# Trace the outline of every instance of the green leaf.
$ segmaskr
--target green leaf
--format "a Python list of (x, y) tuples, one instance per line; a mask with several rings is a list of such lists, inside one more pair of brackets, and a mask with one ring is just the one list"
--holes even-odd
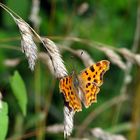
[(8, 106), (6, 102), (2, 102), (2, 108), (0, 108), (0, 140), (5, 140), (6, 135), (8, 130), (8, 114), (7, 116), (8, 112)]
[(24, 82), (19, 73), (17, 72), (19, 71), (15, 71), (14, 75), (11, 77), (10, 81), (11, 87), (16, 98), (18, 102), (20, 108), (24, 116), (25, 114), (26, 116), (27, 99), (27, 94)]

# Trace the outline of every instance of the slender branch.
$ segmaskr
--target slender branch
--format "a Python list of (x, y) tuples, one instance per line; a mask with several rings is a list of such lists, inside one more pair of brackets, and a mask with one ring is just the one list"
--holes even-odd
[[(133, 42), (131, 50), (132, 50), (132, 52), (136, 53), (138, 50), (140, 38), (140, 5), (139, 3), (137, 10), (136, 26), (135, 31)], [(126, 66), (127, 67), (124, 74), (124, 78), (122, 86), (120, 93), (122, 95), (127, 94), (128, 85), (130, 84), (131, 80), (127, 81), (129, 80), (127, 79), (131, 77), (130, 74), (131, 71), (133, 66), (133, 63), (129, 61), (127, 61)], [(115, 118), (115, 123), (117, 123), (121, 110), (122, 106), (122, 103), (121, 103), (119, 104), (118, 104), (116, 113)]]
[[(131, 133), (130, 131), (130, 135), (129, 139), (131, 140), (138, 139), (138, 133), (139, 135), (138, 129), (140, 129), (136, 126), (140, 123), (140, 107), (139, 109), (140, 103), (139, 105), (140, 96), (139, 91), (140, 93), (140, 84), (139, 80), (140, 76), (139, 77), (140, 68), (139, 66), (136, 76), (136, 81), (138, 82), (136, 82), (134, 95), (133, 108), (131, 117), (133, 126)], [(132, 49), (133, 52), (139, 51), (138, 50), (140, 46), (140, 1), (138, 0), (137, 16), (136, 30), (135, 32), (134, 41)]]
[(113, 106), (114, 105), (119, 104), (117, 103), (121, 103), (127, 100), (129, 98), (126, 96), (119, 96), (115, 97), (112, 99), (106, 102), (97, 108), (88, 115), (83, 122), (79, 127), (79, 129), (77, 133), (77, 136), (81, 136), (85, 130), (94, 119), (100, 114), (104, 111)]

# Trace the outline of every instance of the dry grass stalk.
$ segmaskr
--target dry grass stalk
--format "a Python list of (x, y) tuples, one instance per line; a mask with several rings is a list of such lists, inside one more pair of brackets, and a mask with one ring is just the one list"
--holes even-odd
[(47, 132), (56, 134), (60, 133), (64, 131), (64, 126), (61, 124), (56, 124), (54, 125), (48, 126), (46, 129)]
[(39, 27), (40, 23), (40, 18), (38, 14), (40, 9), (40, 0), (32, 0), (32, 6), (31, 13), (29, 18), (32, 23), (34, 23), (35, 28)]
[(126, 65), (122, 60), (120, 56), (112, 50), (108, 48), (104, 47), (100, 48), (101, 52), (102, 50), (110, 60), (111, 62), (115, 64), (120, 68), (123, 70), (126, 70)]
[(125, 59), (134, 63), (134, 54), (127, 49), (125, 48), (120, 48), (122, 49), (118, 49), (118, 52), (123, 55)]
[[(33, 40), (33, 36), (32, 31), (35, 33), (35, 32), (25, 21), (13, 11), (5, 5), (1, 3), (0, 4), (0, 5), (6, 12), (10, 14), (10, 15), (14, 20), (15, 22), (18, 26), (21, 34), (21, 44), (22, 50), (25, 54), (28, 60), (29, 66), (30, 69), (33, 70), (34, 70), (35, 62), (37, 58), (37, 49), (36, 45)], [(31, 32), (31, 28), (32, 30)], [(37, 36), (37, 33), (36, 34)]]
[[(131, 118), (133, 126), (132, 130), (131, 128), (129, 139), (131, 140), (140, 139), (138, 138), (139, 132), (139, 127), (138, 129), (137, 124), (140, 124), (140, 110), (139, 105), (140, 95), (139, 93), (140, 89), (140, 85), (139, 87), (140, 83), (139, 80), (140, 76), (139, 75), (140, 70), (138, 67), (138, 71), (136, 76), (138, 79), (135, 85), (135, 89), (133, 94), (134, 96), (132, 107)], [(139, 52), (140, 42), (140, 1), (138, 1), (137, 4), (138, 8), (137, 6), (137, 13), (136, 26), (134, 38), (132, 49), (132, 50), (135, 54), (138, 50)], [(140, 58), (139, 56), (136, 58)], [(130, 68), (132, 69), (132, 65)], [(140, 61), (140, 60), (138, 61), (139, 63)]]
[(20, 63), (20, 59), (18, 58), (14, 58), (16, 59), (7, 59), (3, 61), (5, 62), (3, 62), (5, 66), (11, 67), (15, 67), (16, 66)]
[[(67, 71), (63, 63), (63, 61), (61, 57), (60, 53), (57, 47), (54, 42), (47, 38), (42, 38), (42, 40), (46, 49), (47, 49), (48, 55), (50, 59), (49, 63), (50, 67), (51, 70), (53, 67), (53, 70), (55, 77), (60, 79), (61, 78), (62, 78), (67, 75)], [(64, 109), (64, 138), (66, 138), (71, 135), (73, 128), (73, 122), (74, 112), (73, 110), (69, 110), (69, 106), (68, 108), (65, 104)]]
[(134, 60), (135, 58), (135, 60), (140, 67), (140, 54), (136, 54)]
[(93, 64), (94, 63), (95, 63), (93, 59), (91, 57), (88, 52), (84, 50), (79, 50), (81, 49), (77, 50), (74, 50), (71, 48), (59, 46), (62, 48), (70, 52), (81, 59), (83, 62), (85, 66), (86, 67), (87, 67)]
[(87, 67), (93, 64), (94, 63), (95, 63), (89, 54), (89, 53), (83, 50), (76, 50), (75, 53), (83, 62), (86, 67)]
[(73, 110), (68, 110), (70, 109), (66, 106), (64, 106), (64, 138), (66, 138), (70, 136), (72, 132), (73, 128), (73, 120), (74, 114), (75, 114)]
[[(20, 30), (21, 34), (21, 44), (23, 52), (25, 52), (25, 54), (28, 60), (29, 66), (31, 70), (34, 70), (35, 62), (37, 58), (37, 49), (36, 45), (33, 40), (33, 36), (32, 32), (33, 31), (34, 33), (43, 44), (47, 51), (49, 64), (50, 68), (53, 72), (56, 78), (60, 78), (59, 79), (67, 75), (67, 71), (63, 63), (63, 61), (60, 54), (58, 49), (54, 42), (47, 38), (42, 38), (28, 25), (24, 20), (15, 18), (12, 14), (12, 16), (13, 18), (17, 24)], [(69, 109), (66, 105), (64, 108), (64, 135), (65, 137), (69, 136), (72, 132), (73, 126), (73, 119), (74, 113), (75, 112), (71, 111), (68, 112)], [(53, 71), (52, 69), (53, 67)], [(32, 31), (31, 30), (32, 29)]]
[(19, 28), (21, 35), (21, 42), (22, 52), (24, 52), (28, 60), (29, 66), (30, 69), (33, 70), (34, 70), (35, 62), (37, 58), (37, 47), (33, 40), (33, 35), (30, 29), (28, 24), (21, 19), (14, 18), (15, 21)]
[(67, 75), (67, 71), (63, 63), (63, 61), (61, 57), (60, 53), (57, 46), (56, 46), (54, 42), (47, 38), (42, 38), (42, 39), (44, 43), (44, 45), (48, 52), (48, 55), (52, 63), (52, 65), (55, 77), (57, 78), (61, 78)]
[(52, 63), (47, 53), (41, 52), (38, 54), (38, 57), (41, 61), (42, 62), (48, 67), (52, 75), (54, 75), (54, 67), (53, 69)]
[(126, 138), (124, 136), (120, 135), (114, 135), (106, 132), (100, 128), (95, 128), (91, 130), (92, 135), (97, 138), (101, 140), (126, 140)]
[(86, 11), (87, 13), (87, 11), (89, 8), (89, 4), (87, 2), (83, 2), (78, 8), (77, 11), (78, 15), (83, 15)]
[(124, 56), (126, 60), (132, 62), (133, 63), (137, 63), (140, 67), (140, 54), (136, 54), (131, 52), (127, 49), (125, 48), (120, 48), (122, 49), (118, 49), (118, 52)]
[(89, 138), (71, 138), (68, 140), (92, 140)]
[(110, 108), (114, 105), (119, 104), (127, 100), (128, 100), (128, 96), (124, 95), (120, 95), (115, 97), (114, 98), (109, 100), (110, 101), (107, 101), (93, 111), (88, 115), (79, 127), (79, 129), (77, 133), (77, 136), (82, 136), (83, 134), (87, 129), (87, 128), (92, 122), (96, 117), (99, 117), (97, 116), (106, 110), (106, 109)]
[[(33, 36), (31, 30), (30, 31), (31, 27), (28, 24), (21, 19), (16, 19), (18, 18), (13, 17), (19, 28), (21, 33), (22, 38), (21, 39), (21, 43), (23, 52), (25, 52), (27, 59), (28, 57), (29, 66), (31, 70), (34, 70), (35, 62), (35, 61), (37, 58), (37, 48), (33, 40)], [(63, 61), (61, 57), (60, 53), (57, 47), (54, 42), (47, 38), (41, 38), (32, 28), (32, 30), (39, 39), (43, 44), (47, 51), (48, 56), (49, 60), (48, 60), (50, 68), (53, 72), (56, 78), (60, 78), (59, 79), (67, 75), (67, 71), (63, 63)], [(67, 106), (65, 106), (64, 109), (64, 137), (65, 137), (69, 136), (72, 132), (73, 126), (73, 120), (74, 114), (73, 109), (71, 112)], [(53, 71), (52, 69), (53, 67)]]

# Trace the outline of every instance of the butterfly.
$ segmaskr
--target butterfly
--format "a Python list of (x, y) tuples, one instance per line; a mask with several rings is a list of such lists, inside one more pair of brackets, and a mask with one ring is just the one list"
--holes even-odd
[(67, 105), (76, 112), (82, 111), (82, 102), (87, 109), (92, 103), (97, 102), (97, 94), (99, 93), (100, 89), (99, 87), (103, 84), (103, 76), (105, 72), (109, 69), (110, 62), (107, 60), (102, 60), (81, 71), (78, 75), (77, 75), (74, 70), (70, 76), (66, 76), (61, 79), (60, 78), (59, 86), (60, 92), (63, 94), (65, 102), (69, 104)]

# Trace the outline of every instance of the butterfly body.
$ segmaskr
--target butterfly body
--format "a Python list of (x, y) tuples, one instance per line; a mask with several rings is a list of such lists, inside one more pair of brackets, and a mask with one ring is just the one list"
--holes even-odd
[(73, 71), (71, 75), (72, 75), (72, 81), (73, 83), (75, 88), (77, 88), (79, 85), (79, 80), (75, 71)]
[(59, 85), (60, 91), (63, 95), (65, 100), (65, 102), (67, 102), (70, 108), (77, 112), (82, 110), (82, 106), (81, 102), (83, 103), (86, 108), (88, 108), (92, 103), (97, 101), (97, 97), (96, 97), (100, 89), (99, 87), (102, 85), (103, 81), (103, 76), (105, 72), (109, 69), (109, 64), (110, 62), (106, 60), (102, 60), (102, 61), (96, 63), (87, 68), (82, 71), (77, 75), (74, 70), (71, 75), (65, 77), (60, 80), (60, 84)]

